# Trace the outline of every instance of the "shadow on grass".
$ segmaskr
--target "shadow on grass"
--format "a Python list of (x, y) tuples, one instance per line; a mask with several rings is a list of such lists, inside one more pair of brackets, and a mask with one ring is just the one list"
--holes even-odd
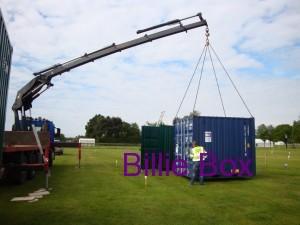
[[(260, 174), (258, 174), (252, 177), (240, 177), (236, 176), (230, 177), (205, 177), (204, 180), (206, 182), (229, 182), (244, 181), (261, 180), (265, 180), (273, 177), (271, 176), (273, 175)], [(186, 177), (184, 177), (188, 180), (190, 180), (190, 178)], [(199, 181), (199, 179), (196, 180)]]
[[(229, 182), (244, 181), (248, 181), (256, 179), (256, 176), (252, 177), (204, 177), (204, 182), (223, 182), (221, 183), (225, 182)], [(191, 178), (185, 177), (183, 177), (189, 181), (190, 179)], [(199, 181), (199, 179), (196, 179), (196, 181)]]

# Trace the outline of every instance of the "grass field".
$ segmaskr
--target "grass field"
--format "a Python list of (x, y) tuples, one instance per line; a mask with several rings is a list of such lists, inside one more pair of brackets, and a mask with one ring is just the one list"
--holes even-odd
[[(134, 224), (138, 225), (149, 224), (168, 224), (172, 225), (207, 224), (286, 224), (291, 225), (300, 223), (300, 149), (290, 149), (291, 155), (287, 169), (283, 166), (287, 161), (288, 151), (281, 149), (276, 149), (267, 153), (267, 164), (265, 164), (265, 150), (257, 149), (257, 175), (254, 179), (242, 180), (229, 180), (207, 181), (205, 186), (195, 185), (190, 187), (186, 178), (173, 176), (167, 177), (148, 177), (148, 187), (144, 187), (144, 176), (134, 177), (123, 177), (122, 157), (124, 150), (137, 150), (137, 147), (107, 147), (103, 146), (96, 149), (84, 149), (82, 156), (82, 168), (76, 168), (76, 152), (73, 148), (65, 150), (65, 155), (56, 158), (50, 181), (50, 185), (53, 189), (50, 195), (34, 203), (16, 203), (10, 202), (11, 197), (22, 196), (44, 186), (44, 178), (41, 173), (35, 179), (21, 186), (0, 185), (0, 220), (3, 225), (15, 224), (30, 225), (40, 224), (47, 225), (112, 224)], [(117, 159), (119, 163), (117, 168), (115, 163)]]

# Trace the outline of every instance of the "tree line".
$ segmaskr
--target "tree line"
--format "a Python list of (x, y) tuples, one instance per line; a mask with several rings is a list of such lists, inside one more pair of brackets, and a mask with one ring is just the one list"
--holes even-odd
[(259, 125), (256, 131), (256, 138), (260, 138), (261, 139), (265, 142), (266, 140), (270, 140), (272, 142), (282, 141), (287, 144), (287, 143), (291, 144), (296, 143), (300, 143), (300, 120), (293, 122), (293, 125), (285, 124), (281, 124), (277, 126), (267, 125), (263, 124)]
[(113, 117), (105, 116), (98, 114), (91, 118), (88, 122), (85, 127), (86, 133), (85, 137), (91, 138), (95, 138), (96, 142), (111, 143), (140, 143), (140, 131), (139, 126), (135, 123), (130, 123), (123, 121), (118, 117)]

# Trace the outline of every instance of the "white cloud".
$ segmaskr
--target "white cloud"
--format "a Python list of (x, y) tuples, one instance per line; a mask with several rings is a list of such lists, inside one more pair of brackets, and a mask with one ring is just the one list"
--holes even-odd
[[(299, 1), (185, 1), (181, 0), (153, 1), (96, 1), (66, 0), (62, 1), (0, 0), (2, 9), (14, 49), (8, 104), (6, 128), (9, 129), (14, 120), (10, 109), (17, 91), (32, 78), (31, 73), (56, 63), (65, 61), (113, 43), (120, 43), (137, 37), (136, 30), (157, 24), (172, 19), (185, 17), (201, 11), (209, 24), (212, 43), (239, 87), (258, 123), (285, 123), (297, 118), (300, 111), (300, 105), (295, 96), (299, 96), (299, 42), (300, 38), (297, 27), (299, 19)], [(32, 111), (33, 115), (49, 118), (68, 135), (84, 134), (84, 124), (96, 113), (119, 116), (128, 121), (143, 124), (147, 121), (157, 120), (161, 111), (166, 110), (166, 121), (171, 122), (174, 116), (195, 64), (205, 41), (204, 28), (200, 28), (140, 46), (102, 59), (76, 69), (52, 80), (55, 86), (34, 102)], [(198, 107), (205, 115), (223, 115), (212, 71), (205, 70), (198, 103)], [(240, 116), (248, 116), (237, 96), (230, 85), (224, 73), (217, 69), (226, 108), (229, 115)], [(192, 110), (194, 91), (189, 93), (180, 115), (188, 114)], [(292, 67), (297, 74), (276, 76), (274, 70), (288, 71)], [(275, 63), (279, 60), (284, 62), (272, 69), (265, 63), (268, 59)], [(248, 68), (255, 69), (258, 73), (239, 72)], [(166, 62), (184, 62), (186, 66), (181, 66), (175, 63)], [(260, 61), (254, 55), (266, 60)], [(193, 91), (196, 87), (196, 82), (194, 82)], [(125, 61), (130, 58), (132, 62)]]

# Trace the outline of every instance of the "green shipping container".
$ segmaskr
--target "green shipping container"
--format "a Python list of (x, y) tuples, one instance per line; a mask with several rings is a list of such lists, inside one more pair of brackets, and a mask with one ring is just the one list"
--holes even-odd
[(1, 9), (0, 8), (0, 165), (2, 164), (3, 142), (3, 135), (5, 126), (6, 108), (7, 101), (7, 97), (9, 82), (9, 76), (10, 72), (11, 62), (12, 53), (13, 49), (10, 43), (10, 42), (6, 28), (2, 14)]
[(174, 159), (174, 128), (175, 127), (171, 126), (162, 125), (158, 127), (150, 126), (142, 126), (142, 130), (141, 151), (141, 166), (144, 170), (145, 166), (145, 157), (146, 153), (148, 154), (149, 168), (151, 168), (154, 163), (152, 159), (152, 155), (155, 155), (155, 168), (159, 168), (159, 155), (161, 152), (162, 158), (162, 169), (165, 170), (166, 166), (166, 157), (169, 158), (170, 166), (171, 166)]

